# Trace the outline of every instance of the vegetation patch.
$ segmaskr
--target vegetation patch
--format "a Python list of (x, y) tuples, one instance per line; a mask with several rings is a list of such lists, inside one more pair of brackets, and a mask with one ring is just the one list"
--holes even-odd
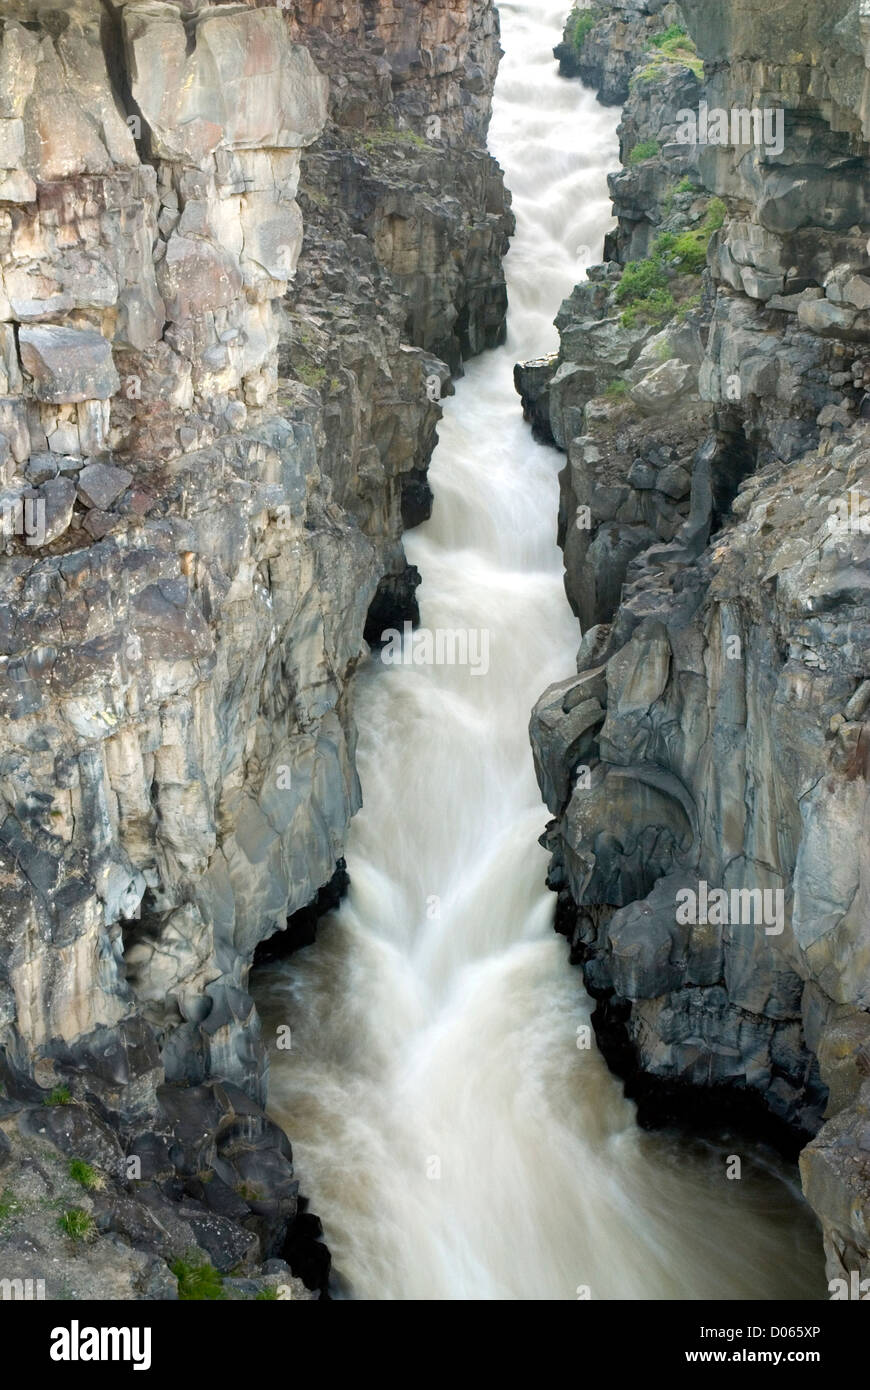
[(365, 153), (372, 155), (385, 148), (396, 144), (422, 150), (431, 148), (430, 142), (412, 130), (404, 128), (400, 129), (393, 124), (357, 133), (352, 137), (355, 145)]
[(658, 327), (662, 326), (672, 318), (677, 308), (676, 300), (670, 290), (658, 287), (645, 297), (634, 302), (625, 309), (621, 317), (622, 325), (631, 330), (641, 324), (646, 324)]
[(72, 1099), (71, 1093), (68, 1087), (64, 1085), (60, 1085), (53, 1088), (47, 1097), (43, 1097), (43, 1104), (50, 1106), (65, 1105), (70, 1103)]
[(615, 293), (617, 302), (631, 304), (648, 297), (653, 291), (666, 288), (668, 283), (667, 273), (660, 257), (654, 254), (646, 259), (632, 262), (627, 264)]
[(178, 1296), (180, 1301), (219, 1301), (226, 1298), (222, 1277), (207, 1259), (192, 1256), (187, 1259), (178, 1258), (170, 1264), (170, 1269), (178, 1284)]
[[(659, 233), (647, 259), (628, 263), (615, 293), (616, 302), (624, 306), (622, 321), (624, 327), (633, 328), (642, 322), (659, 327), (669, 320), (687, 298), (695, 298), (697, 281), (706, 264), (707, 252), (711, 237), (723, 224), (727, 210), (722, 199), (715, 198), (710, 201), (703, 221), (696, 226)], [(674, 291), (687, 288), (689, 293), (677, 298)], [(682, 277), (684, 282), (682, 287), (676, 283)], [(688, 276), (690, 282), (688, 288), (684, 283)], [(695, 302), (700, 303), (699, 293)]]
[(676, 183), (670, 186), (664, 199), (663, 206), (666, 216), (670, 217), (673, 213), (676, 197), (699, 196), (704, 192), (703, 188), (697, 185), (690, 176), (686, 175)]
[(88, 1191), (94, 1191), (102, 1189), (105, 1185), (105, 1179), (90, 1164), (80, 1159), (72, 1159), (69, 1165), (69, 1175), (71, 1179)]
[(678, 63), (691, 70), (698, 79), (702, 80), (704, 76), (703, 60), (699, 56), (694, 42), (683, 26), (674, 24), (650, 39), (648, 43), (649, 60), (643, 69), (632, 77), (632, 84), (650, 84), (663, 80), (667, 73), (669, 63)]
[(701, 293), (697, 292), (682, 301), (677, 308), (676, 317), (679, 322), (683, 322), (690, 314), (700, 307), (702, 299)]
[(567, 27), (567, 34), (569, 42), (577, 54), (581, 52), (589, 34), (602, 16), (598, 10), (593, 8), (574, 8), (569, 16)]
[(264, 1200), (263, 1195), (258, 1189), (246, 1183), (241, 1183), (235, 1190), (238, 1195), (245, 1201), (249, 1203), (255, 1203)]
[(91, 1215), (82, 1209), (78, 1208), (72, 1208), (62, 1213), (58, 1220), (58, 1225), (61, 1230), (74, 1241), (85, 1242), (94, 1238), (97, 1234), (95, 1223)]
[(629, 165), (634, 166), (654, 158), (660, 153), (660, 146), (657, 140), (653, 139), (649, 139), (640, 142), (634, 146), (629, 157)]
[(696, 227), (686, 229), (678, 233), (661, 233), (654, 245), (654, 251), (672, 262), (680, 273), (700, 274), (706, 264), (707, 251), (712, 234), (723, 226), (727, 210), (722, 198), (713, 198), (709, 203), (704, 221)]
[(316, 387), (320, 386), (326, 375), (326, 368), (308, 363), (302, 363), (295, 366), (296, 375), (303, 384), (309, 387)]

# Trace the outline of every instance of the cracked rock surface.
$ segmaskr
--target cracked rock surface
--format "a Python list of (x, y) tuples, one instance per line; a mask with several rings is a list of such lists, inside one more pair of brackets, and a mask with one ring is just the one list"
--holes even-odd
[[(166, 1262), (190, 1246), (225, 1278), (237, 1267), (256, 1280), (289, 1253), (315, 1290), (324, 1290), (330, 1260), (296, 1190), (289, 1142), (265, 1116), (267, 1058), (247, 984), (255, 949), (331, 881), (360, 798), (349, 687), (376, 594), (407, 610), (418, 579), (405, 562), (401, 531), (429, 514), (426, 469), (451, 371), (502, 335), (506, 296), (500, 262), (512, 224), (499, 169), (483, 147), (499, 48), (497, 16), (488, 0), (397, 7), (81, 0), (64, 5), (7, 0), (0, 18), (0, 499), (5, 525), (0, 581), (0, 1122), (13, 1154), (0, 1176), (15, 1218), (0, 1223), (0, 1254), (23, 1249), (35, 1203), (69, 1199), (67, 1172), (32, 1153), (33, 1144), (93, 1163), (103, 1186), (77, 1204), (93, 1215), (95, 1239), (119, 1251), (117, 1275), (86, 1286), (94, 1297), (174, 1297)], [(81, 1117), (81, 1135), (35, 1124), (46, 1116)], [(17, 1185), (31, 1158), (45, 1169), (30, 1194)], [(89, 1141), (104, 1129), (132, 1170)], [(184, 1134), (199, 1124), (210, 1142), (189, 1154)], [(78, 1275), (64, 1268), (52, 1287), (79, 1290)]]
[[(870, 209), (868, 205), (870, 16), (849, 1), (759, 7), (740, 0), (660, 6), (633, 2), (611, 5), (584, 49), (582, 77), (623, 100), (622, 167), (610, 180), (618, 222), (598, 265), (559, 310), (560, 350), (552, 359), (517, 366), (517, 384), (533, 428), (566, 452), (559, 523), (568, 594), (583, 629), (576, 673), (542, 695), (530, 727), (539, 781), (553, 819), (546, 834), (559, 921), (598, 1005), (594, 1018), (603, 1050), (650, 1120), (738, 1118), (800, 1149), (804, 1191), (823, 1224), (829, 1279), (870, 1268), (866, 1076), (870, 1067), (870, 931), (867, 914), (868, 576), (870, 483)], [(784, 148), (683, 143), (677, 138), (678, 112), (710, 106), (783, 110)], [(647, 48), (649, 32), (677, 23), (688, 30), (704, 63)], [(703, 884), (739, 909), (680, 918), (676, 906)], [(633, 73), (629, 87), (605, 56), (614, 26), (627, 38), (620, 62)], [(779, 921), (758, 914), (765, 893), (782, 907)]]

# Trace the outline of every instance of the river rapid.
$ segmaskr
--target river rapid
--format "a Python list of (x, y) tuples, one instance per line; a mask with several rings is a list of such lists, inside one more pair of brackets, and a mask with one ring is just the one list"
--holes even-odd
[[(527, 730), (531, 707), (547, 685), (571, 673), (581, 633), (565, 599), (555, 533), (560, 455), (533, 442), (512, 384), (513, 362), (554, 350), (552, 319), (589, 259), (599, 260), (611, 218), (605, 173), (617, 165), (616, 109), (601, 107), (581, 83), (560, 79), (551, 53), (564, 21), (565, 0), (524, 0), (500, 6), (505, 54), (497, 84), (489, 146), (505, 169), (519, 225), (506, 264), (510, 302), (507, 344), (471, 362), (446, 407), (430, 475), (435, 497), (432, 519), (406, 537), (407, 555), (424, 576), (420, 594), (422, 628), (472, 633), (469, 665), (366, 662), (358, 677), (355, 702), (364, 808), (352, 824), (346, 852), (352, 887), (340, 910), (320, 923), (316, 945), (258, 973), (255, 992), (268, 1036), (289, 1023), (293, 1046), (272, 1055), (269, 1109), (292, 1137), (300, 1186), (322, 1218), (343, 1295), (364, 1299), (729, 1299), (825, 1297), (819, 1238), (793, 1177), (762, 1152), (646, 1134), (594, 1046), (585, 1047), (591, 1005), (553, 925), (555, 898), (545, 889), (546, 855), (536, 842), (548, 818), (534, 776)], [(726, 1177), (731, 1151), (743, 1155), (741, 1180)]]

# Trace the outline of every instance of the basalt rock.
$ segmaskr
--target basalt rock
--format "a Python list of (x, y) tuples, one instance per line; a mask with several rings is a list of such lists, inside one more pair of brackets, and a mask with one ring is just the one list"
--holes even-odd
[[(368, 650), (364, 634), (372, 600), (408, 576), (401, 531), (427, 514), (426, 470), (448, 381), (466, 355), (502, 340), (506, 296), (500, 262), (512, 224), (500, 171), (483, 146), (499, 52), (497, 12), (489, 1), (384, 6), (81, 0), (63, 6), (7, 0), (0, 24), (0, 499), (6, 549), (0, 560), (0, 1069), (14, 1106), (36, 1107), (55, 1094), (85, 1108), (143, 1163), (142, 1191), (116, 1177), (95, 1218), (101, 1241), (148, 1253), (117, 1271), (128, 1292), (109, 1295), (109, 1276), (94, 1296), (169, 1296), (175, 1280), (152, 1264), (189, 1240), (220, 1269), (273, 1259), (314, 1239), (292, 1234), (297, 1205), (289, 1146), (265, 1117), (268, 1058), (247, 981), (257, 945), (286, 928), (332, 879), (360, 796), (348, 684)], [(179, 1136), (192, 1106), (215, 1141), (191, 1159)], [(323, 1286), (323, 1255), (305, 1254)]]
[[(628, 98), (630, 80), (637, 65), (637, 59), (650, 37), (661, 30), (660, 16), (666, 12), (666, 22), (671, 22), (676, 7), (665, 0), (594, 0), (590, 6), (576, 6), (567, 20), (562, 42), (555, 47), (554, 55), (559, 61), (560, 74), (567, 77), (578, 77), (596, 90), (600, 101), (621, 106)], [(587, 14), (596, 22), (588, 29)]]
[[(526, 411), (566, 454), (559, 522), (569, 596), (583, 628), (576, 675), (545, 692), (533, 715), (531, 732), (539, 783), (554, 818), (546, 834), (559, 920), (597, 1004), (594, 1018), (603, 1050), (650, 1121), (735, 1119), (799, 1149), (805, 1193), (822, 1221), (830, 1279), (868, 1274), (867, 1048), (870, 1035), (870, 961), (866, 921), (867, 710), (870, 706), (867, 587), (870, 438), (866, 417), (867, 333), (870, 29), (856, 4), (789, 4), (766, 10), (735, 0), (717, 6), (686, 0), (679, 8), (701, 57), (639, 54), (621, 126), (623, 169), (610, 180), (618, 222), (604, 255), (559, 311), (560, 351), (550, 363), (517, 368)], [(766, 139), (762, 124), (740, 145), (686, 142), (678, 128), (706, 101), (708, 109), (779, 110), (783, 140)]]

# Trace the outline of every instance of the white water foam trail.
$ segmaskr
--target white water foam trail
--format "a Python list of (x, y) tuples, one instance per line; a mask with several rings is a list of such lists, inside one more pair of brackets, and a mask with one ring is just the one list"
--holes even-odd
[(320, 925), (317, 945), (260, 974), (257, 998), (267, 1026), (290, 1023), (294, 1047), (272, 1056), (271, 1110), (292, 1137), (302, 1189), (322, 1217), (334, 1264), (351, 1296), (374, 1299), (575, 1299), (586, 1286), (596, 1299), (823, 1297), (818, 1235), (794, 1191), (746, 1153), (743, 1180), (726, 1180), (725, 1150), (638, 1131), (632, 1106), (596, 1051), (577, 1048), (577, 1029), (589, 1021), (589, 1002), (553, 928), (554, 898), (545, 888), (546, 854), (536, 843), (547, 819), (533, 773), (527, 730), (530, 707), (547, 685), (573, 671), (579, 632), (564, 595), (555, 531), (560, 456), (533, 443), (512, 385), (512, 364), (555, 347), (554, 311), (582, 273), (577, 248), (588, 244), (597, 260), (611, 216), (604, 175), (617, 163), (616, 117), (578, 83), (559, 79), (551, 54), (567, 7), (566, 0), (523, 0), (500, 6), (506, 54), (498, 81), (490, 142), (513, 190), (519, 230), (506, 262), (511, 305), (508, 345), (469, 364), (446, 410), (430, 475), (436, 499), (431, 520), (406, 538), (408, 557), (424, 574), (420, 595), (423, 627), (489, 630), (490, 664), (486, 675), (449, 665), (386, 667), (374, 660), (360, 675), (356, 702), (364, 809), (353, 823), (346, 853), (353, 887), (340, 911)]

